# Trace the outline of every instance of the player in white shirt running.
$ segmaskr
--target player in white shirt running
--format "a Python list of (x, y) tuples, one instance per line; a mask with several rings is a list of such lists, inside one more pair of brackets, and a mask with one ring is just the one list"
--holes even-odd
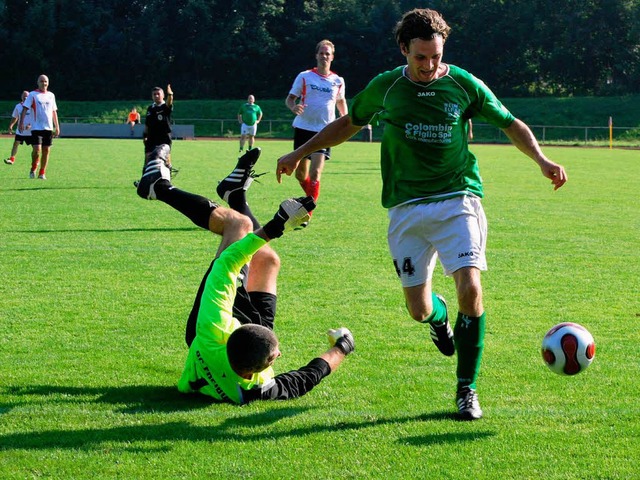
[[(348, 109), (345, 94), (345, 83), (343, 78), (331, 71), (331, 64), (334, 58), (335, 48), (332, 42), (328, 40), (321, 40), (316, 47), (317, 67), (301, 72), (296, 78), (285, 102), (287, 106), (296, 116), (293, 122), (294, 132), (294, 149), (299, 147), (336, 118), (335, 112), (336, 108), (341, 116), (347, 115)], [(316, 202), (319, 196), (321, 175), (324, 168), (325, 159), (330, 159), (330, 148), (316, 151), (300, 163), (296, 170), (295, 175), (306, 194), (313, 197)]]

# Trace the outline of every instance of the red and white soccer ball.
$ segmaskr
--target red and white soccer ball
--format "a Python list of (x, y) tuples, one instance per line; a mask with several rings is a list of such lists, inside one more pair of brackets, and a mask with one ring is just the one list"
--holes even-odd
[(542, 342), (542, 356), (544, 361), (552, 372), (562, 375), (575, 375), (583, 371), (590, 365), (594, 358), (596, 346), (592, 336), (588, 330), (579, 324), (570, 322), (565, 322), (556, 325), (549, 330), (545, 335)]

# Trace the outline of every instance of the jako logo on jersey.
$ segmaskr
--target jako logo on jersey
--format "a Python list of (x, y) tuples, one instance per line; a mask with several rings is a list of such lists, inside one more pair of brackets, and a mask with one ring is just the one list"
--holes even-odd
[(311, 84), (313, 85), (309, 85), (309, 87), (311, 90), (315, 90), (320, 91), (326, 93), (332, 93), (332, 89), (315, 85)]
[(435, 92), (429, 91), (425, 92), (418, 92), (417, 95), (419, 97), (431, 97), (435, 96)]
[(463, 252), (458, 254), (458, 258), (469, 257), (473, 257), (474, 255), (474, 253), (472, 252)]

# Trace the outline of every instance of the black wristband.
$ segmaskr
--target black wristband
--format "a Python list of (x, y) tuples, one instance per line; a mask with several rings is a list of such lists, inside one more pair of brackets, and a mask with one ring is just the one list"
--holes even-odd
[(272, 219), (263, 226), (263, 230), (269, 239), (273, 239), (278, 238), (282, 236), (284, 232), (284, 222), (280, 221), (281, 220)]
[(352, 335), (346, 335), (341, 337), (336, 341), (335, 346), (340, 349), (345, 356), (348, 355), (354, 351), (355, 347), (354, 341)]

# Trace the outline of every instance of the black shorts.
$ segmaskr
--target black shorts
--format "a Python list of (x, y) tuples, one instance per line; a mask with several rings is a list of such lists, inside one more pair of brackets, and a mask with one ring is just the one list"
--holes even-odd
[[(238, 280), (241, 284), (238, 286), (233, 308), (233, 316), (242, 324), (256, 324), (261, 325), (273, 330), (276, 311), (276, 296), (272, 294), (264, 292), (248, 292), (245, 287), (246, 278), (248, 273), (248, 265), (242, 267)], [(186, 326), (185, 339), (187, 346), (190, 346), (196, 335), (196, 326), (199, 309), (207, 278), (214, 264), (215, 259), (210, 265), (201, 282), (191, 311), (188, 318)]]
[(32, 143), (32, 139), (31, 135), (27, 135), (27, 136), (17, 134), (15, 135), (15, 139), (14, 141), (19, 143), (21, 146), (22, 144), (31, 145)]
[[(294, 149), (296, 149), (305, 143), (314, 136), (317, 132), (296, 128), (294, 126)], [(331, 148), (324, 148), (313, 153), (321, 153), (325, 155), (325, 159), (329, 161), (331, 154)]]
[(31, 130), (31, 145), (52, 146), (53, 133), (51, 130)]
[(158, 146), (164, 144), (169, 145), (171, 148), (172, 143), (172, 139), (170, 135), (165, 135), (167, 136), (148, 137), (144, 143), (145, 149), (146, 154), (150, 153)]

